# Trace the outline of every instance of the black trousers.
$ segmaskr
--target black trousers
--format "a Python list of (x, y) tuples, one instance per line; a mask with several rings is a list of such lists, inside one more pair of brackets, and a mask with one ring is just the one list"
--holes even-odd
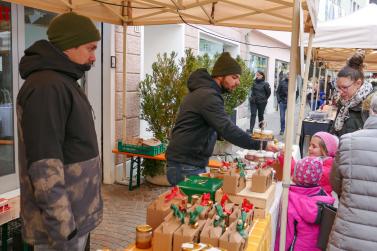
[[(254, 130), (253, 129), (255, 125), (255, 122), (257, 114), (258, 112), (258, 121), (259, 123), (264, 120), (264, 113), (267, 103), (267, 102), (260, 103), (250, 102), (250, 110), (251, 114), (250, 119), (250, 130)], [(259, 126), (258, 127), (259, 129)]]

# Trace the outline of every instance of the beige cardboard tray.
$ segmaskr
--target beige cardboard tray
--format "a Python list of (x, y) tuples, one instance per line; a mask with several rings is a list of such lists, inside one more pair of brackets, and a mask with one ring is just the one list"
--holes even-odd
[[(254, 192), (251, 191), (251, 181), (247, 181), (246, 187), (240, 192), (237, 194), (228, 194), (228, 196), (231, 202), (238, 204), (242, 204), (243, 199), (245, 198), (247, 199), (253, 204), (255, 209), (265, 209), (269, 210), (274, 201), (275, 193), (276, 183), (272, 183), (272, 185), (268, 188), (266, 192), (262, 193), (258, 193)], [(219, 189), (216, 193), (216, 201), (221, 201), (221, 199), (224, 193), (222, 189)]]

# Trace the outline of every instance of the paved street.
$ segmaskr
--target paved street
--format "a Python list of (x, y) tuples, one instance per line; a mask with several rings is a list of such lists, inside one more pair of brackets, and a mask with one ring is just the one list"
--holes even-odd
[(113, 251), (118, 250), (123, 250), (130, 244), (134, 242), (135, 238), (135, 227), (139, 224), (144, 224), (146, 219), (146, 211), (148, 204), (156, 198), (160, 194), (169, 189), (165, 187), (160, 187), (148, 184), (142, 184), (140, 188), (133, 191), (128, 191), (128, 187), (123, 185), (103, 185), (102, 191), (104, 202), (104, 211), (103, 220), (97, 229), (91, 233), (91, 250), (108, 249)]

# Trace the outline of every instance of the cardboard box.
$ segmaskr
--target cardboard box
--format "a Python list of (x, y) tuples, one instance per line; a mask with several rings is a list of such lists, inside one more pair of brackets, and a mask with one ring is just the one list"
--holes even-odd
[(268, 169), (259, 169), (254, 172), (252, 178), (252, 182), (251, 191), (254, 192), (263, 193), (271, 186), (272, 182), (273, 174), (271, 168), (266, 168)]
[(168, 200), (167, 201), (166, 196), (170, 195), (175, 188), (173, 188), (173, 189), (162, 194), (154, 201), (148, 206), (147, 211), (147, 216), (146, 223), (152, 227), (152, 229), (156, 229), (163, 221), (166, 216), (171, 212), (170, 206), (175, 203), (178, 207), (183, 201), (187, 202), (187, 196), (182, 193), (180, 191), (176, 192), (180, 194)]
[(230, 175), (225, 175), (223, 179), (224, 180), (223, 184), (223, 188), (222, 186), (224, 192), (230, 194), (236, 194), (245, 188), (246, 184), (246, 179), (245, 177), (241, 177), (239, 173), (231, 172)]
[[(238, 220), (238, 219), (241, 215), (241, 207), (242, 206), (239, 205), (235, 206), (233, 211), (231, 215), (229, 217), (229, 225), (231, 225)], [(247, 217), (246, 220), (247, 224), (251, 226), (253, 224), (253, 220), (254, 212), (252, 209), (251, 211), (247, 213)]]
[(269, 167), (271, 167), (275, 172), (275, 177), (277, 181), (282, 181), (283, 175), (283, 168), (282, 164), (280, 164), (279, 160), (275, 160)]
[(219, 239), (223, 233), (223, 227), (221, 226), (214, 227), (214, 219), (210, 219), (212, 220), (208, 220), (203, 229), (200, 235), (200, 242), (202, 243), (209, 244), (215, 247), (218, 247), (219, 245)]
[(218, 189), (222, 187), (224, 181), (220, 179), (204, 177), (195, 175), (196, 176), (191, 176), (186, 179), (187, 180), (181, 181), (178, 185), (178, 186), (182, 191), (184, 193), (189, 196), (189, 202), (191, 202), (191, 196), (194, 195), (200, 195), (206, 193), (210, 193), (211, 197), (211, 200), (214, 201), (215, 199), (215, 194)]
[(153, 233), (152, 250), (155, 251), (159, 251), (163, 250), (168, 251), (172, 251), (173, 249), (173, 235), (176, 230), (182, 225), (181, 221), (172, 214), (174, 213), (170, 213), (165, 219), (165, 221), (156, 228)]
[(220, 237), (219, 242), (219, 247), (227, 250), (236, 251), (242, 251), (246, 248), (248, 241), (248, 236), (250, 231), (250, 227), (249, 227), (243, 231), (245, 231), (245, 238), (241, 236), (241, 235), (236, 229), (237, 222), (235, 222), (231, 225), (230, 225), (226, 232)]
[(193, 228), (189, 223), (189, 218), (187, 217), (184, 224), (179, 228), (175, 231), (173, 238), (173, 251), (181, 251), (181, 247), (183, 243), (190, 242), (198, 243), (199, 241), (200, 233), (207, 221), (208, 220), (199, 220), (197, 221), (198, 225), (197, 228)]
[[(252, 192), (251, 189), (251, 181), (247, 181), (246, 186), (242, 191), (235, 195), (229, 194), (228, 196), (230, 201), (236, 204), (242, 205), (243, 199), (245, 198), (251, 202), (254, 206), (254, 208), (266, 209), (268, 211), (270, 208), (274, 200), (275, 196), (275, 187), (276, 187), (275, 183), (272, 184), (265, 193), (260, 193)], [(224, 194), (223, 190), (219, 189), (216, 194), (216, 201), (219, 202)]]

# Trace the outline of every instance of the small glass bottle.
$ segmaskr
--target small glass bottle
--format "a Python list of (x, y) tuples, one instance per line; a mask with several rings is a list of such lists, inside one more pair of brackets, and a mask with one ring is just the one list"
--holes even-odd
[(149, 225), (138, 225), (136, 228), (136, 248), (142, 249), (146, 249), (151, 248), (152, 236), (152, 227)]

